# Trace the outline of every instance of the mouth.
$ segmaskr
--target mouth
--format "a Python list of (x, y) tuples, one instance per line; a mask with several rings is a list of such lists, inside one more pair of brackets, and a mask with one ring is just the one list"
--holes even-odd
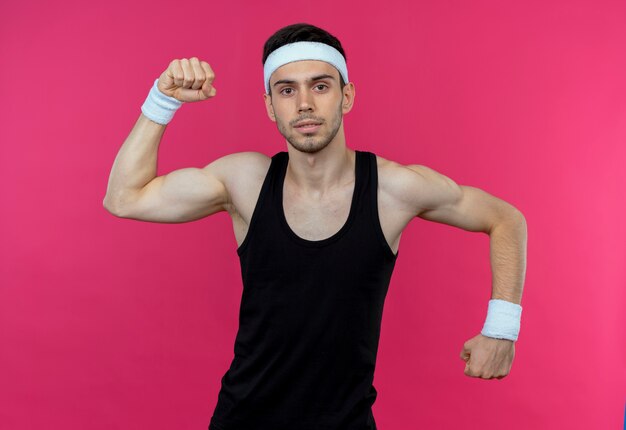
[(320, 127), (322, 123), (310, 121), (307, 121), (294, 126), (299, 132), (304, 133), (309, 133), (317, 131)]

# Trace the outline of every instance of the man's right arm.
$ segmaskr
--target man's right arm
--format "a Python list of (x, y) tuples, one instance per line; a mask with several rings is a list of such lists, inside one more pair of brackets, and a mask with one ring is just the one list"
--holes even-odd
[(119, 217), (146, 221), (168, 223), (179, 223), (199, 219), (220, 211), (228, 210), (230, 199), (225, 184), (225, 179), (222, 175), (232, 169), (233, 157), (228, 155), (212, 162), (203, 168), (183, 168), (161, 176), (156, 176), (156, 160), (158, 143), (148, 139), (141, 141), (141, 136), (160, 134), (151, 128), (162, 127), (146, 118), (142, 114), (131, 134), (118, 153), (112, 168), (103, 205), (111, 213)]
[[(176, 223), (194, 220), (228, 209), (230, 199), (225, 184), (225, 174), (234, 166), (229, 166), (239, 158), (234, 154), (217, 159), (203, 168), (184, 168), (162, 176), (156, 176), (158, 147), (166, 127), (148, 118), (142, 113), (118, 153), (113, 164), (103, 204), (108, 211), (116, 216), (154, 222)], [(159, 88), (164, 94), (182, 101), (199, 101), (215, 96), (215, 90), (212, 86), (214, 75), (208, 64), (194, 57), (189, 60), (174, 60), (158, 80)]]

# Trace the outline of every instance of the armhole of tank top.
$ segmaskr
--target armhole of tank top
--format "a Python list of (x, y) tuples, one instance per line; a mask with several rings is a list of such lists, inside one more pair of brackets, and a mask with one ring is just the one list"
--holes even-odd
[(256, 226), (259, 215), (260, 208), (263, 204), (265, 197), (268, 192), (269, 182), (272, 170), (275, 166), (276, 162), (274, 157), (272, 157), (269, 167), (267, 171), (261, 188), (251, 217), (249, 226), (245, 237), (243, 241), (240, 246), (236, 249), (236, 253), (241, 257), (245, 251)]
[(371, 160), (370, 167), (371, 194), (370, 203), (371, 201), (371, 217), (377, 237), (378, 235), (379, 242), (383, 249), (385, 256), (391, 260), (395, 260), (398, 254), (394, 254), (384, 235), (379, 215), (378, 204), (378, 195), (379, 185), (377, 167), (377, 161), (376, 154), (370, 153)]

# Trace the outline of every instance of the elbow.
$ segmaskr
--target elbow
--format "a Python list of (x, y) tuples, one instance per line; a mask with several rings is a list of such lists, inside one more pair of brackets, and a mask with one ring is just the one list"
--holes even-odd
[(510, 219), (513, 220), (512, 223), (518, 230), (519, 231), (523, 232), (523, 234), (527, 236), (527, 233), (528, 229), (526, 219), (522, 213), (518, 210), (516, 208), (513, 214)]
[(120, 193), (106, 193), (106, 194), (103, 200), (103, 206), (108, 212), (117, 217), (124, 218), (132, 217), (130, 212), (136, 201), (136, 193), (122, 192)]
[(505, 228), (509, 228), (517, 229), (521, 228), (525, 231), (527, 230), (527, 226), (526, 219), (522, 213), (518, 209), (511, 205), (506, 205), (506, 209), (501, 211), (499, 215), (493, 217), (489, 227), (485, 232), (491, 234), (494, 230), (500, 226), (504, 226)]
[(506, 202), (502, 202), (504, 203), (503, 209), (499, 212), (502, 212), (500, 217), (502, 221), (515, 223), (526, 224), (526, 219), (522, 212), (518, 208), (511, 204)]
[(526, 225), (526, 219), (522, 212), (518, 209), (514, 207), (514, 218), (524, 225)]
[(105, 210), (106, 210), (111, 214), (117, 217), (123, 218), (122, 212), (121, 212), (119, 204), (115, 203), (107, 194), (103, 200), (103, 206)]

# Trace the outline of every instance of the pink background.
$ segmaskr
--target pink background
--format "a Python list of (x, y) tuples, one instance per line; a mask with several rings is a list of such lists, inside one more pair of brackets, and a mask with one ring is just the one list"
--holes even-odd
[(478, 187), (515, 205), (528, 221), (528, 261), (521, 330), (511, 374), (501, 381), (468, 378), (459, 354), (464, 342), (481, 331), (491, 291), (488, 237), (416, 218), (405, 230), (386, 302), (374, 384), (379, 394), (373, 410), (379, 429), (621, 429), (626, 395), (625, 273), (626, 245), (624, 186), (626, 182), (626, 3), (622, 1), (534, 1), (344, 2), (320, 1), (222, 2), (109, 1), (105, 3), (22, 1), (3, 5), (0, 20), (0, 194), (0, 426), (4, 429), (206, 429), (216, 401), (221, 379), (232, 359), (242, 285), (231, 222), (226, 212), (186, 224), (159, 224), (115, 218), (101, 206), (114, 156), (135, 123), (150, 86), (173, 59), (197, 56), (214, 67), (217, 96), (208, 102), (184, 105), (166, 131), (159, 152), (159, 175), (184, 167), (201, 167), (228, 153), (253, 150), (272, 155), (288, 146), (264, 110), (261, 56), (263, 43), (278, 27), (308, 21), (337, 35), (346, 50), (350, 76), (356, 87), (356, 107), (344, 118), (348, 147), (372, 151), (403, 164), (424, 164), (463, 184)]

